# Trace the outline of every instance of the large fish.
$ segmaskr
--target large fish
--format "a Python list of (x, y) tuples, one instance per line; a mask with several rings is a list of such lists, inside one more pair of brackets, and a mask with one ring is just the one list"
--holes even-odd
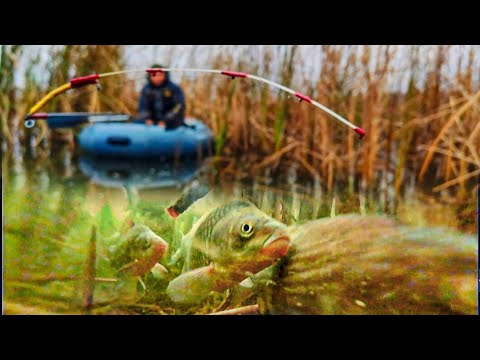
[(167, 289), (167, 294), (174, 302), (184, 304), (198, 304), (205, 300), (211, 291), (223, 291), (237, 284), (246, 278), (272, 265), (276, 259), (283, 257), (287, 252), (290, 245), (290, 239), (287, 232), (287, 226), (265, 214), (250, 202), (242, 200), (234, 200), (214, 210), (200, 218), (184, 239), (176, 259), (183, 261), (183, 274), (171, 281)]
[(477, 314), (477, 258), (478, 244), (475, 238), (439, 228), (418, 228), (403, 226), (386, 217), (376, 216), (344, 215), (333, 218), (312, 221), (291, 230), (292, 242), (289, 252), (280, 264), (265, 271), (263, 276), (256, 274), (256, 288), (261, 312), (273, 314)]
[[(249, 202), (236, 201), (219, 207), (200, 219), (185, 239), (183, 253), (185, 274), (172, 281), (167, 292), (176, 303), (201, 303), (211, 290), (221, 291), (233, 287), (233, 304), (256, 292), (262, 313), (281, 314), (474, 314), (477, 310), (477, 242), (474, 237), (438, 228), (419, 228), (403, 226), (386, 216), (345, 215), (312, 221), (288, 228), (266, 215)], [(255, 224), (256, 235), (250, 241), (244, 242), (238, 231), (245, 224)], [(271, 258), (263, 262), (261, 244), (270, 246)], [(263, 240), (266, 233), (273, 234), (274, 246)]]

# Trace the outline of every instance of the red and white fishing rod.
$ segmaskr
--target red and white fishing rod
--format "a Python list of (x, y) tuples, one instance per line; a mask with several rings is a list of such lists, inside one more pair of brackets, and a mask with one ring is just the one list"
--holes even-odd
[(42, 119), (46, 118), (46, 114), (34, 114), (48, 101), (59, 94), (70, 89), (92, 84), (98, 84), (98, 80), (106, 77), (130, 73), (141, 72), (146, 72), (153, 75), (164, 72), (185, 72), (214, 73), (228, 76), (233, 79), (238, 78), (246, 78), (262, 82), (296, 96), (300, 101), (304, 101), (326, 112), (353, 130), (362, 138), (366, 134), (364, 130), (350, 122), (338, 114), (308, 96), (282, 85), (258, 76), (242, 72), (224, 70), (208, 69), (184, 68), (149, 68), (147, 69), (136, 69), (119, 71), (100, 74), (94, 74), (75, 78), (58, 88), (53, 90), (37, 103), (30, 111), (26, 118), (27, 121), (33, 121), (36, 119)]
[(155, 74), (159, 72), (195, 72), (216, 73), (235, 78), (247, 78), (265, 83), (289, 93), (297, 97), (300, 101), (304, 101), (313, 105), (316, 107), (321, 109), (331, 115), (356, 132), (361, 139), (366, 134), (364, 130), (350, 122), (341, 116), (308, 96), (282, 85), (261, 77), (247, 73), (224, 70), (204, 69), (182, 68), (150, 68), (145, 71), (151, 74)]

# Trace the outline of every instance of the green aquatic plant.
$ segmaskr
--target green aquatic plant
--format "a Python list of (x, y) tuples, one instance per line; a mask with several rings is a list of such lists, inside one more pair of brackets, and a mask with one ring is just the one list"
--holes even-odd
[[(84, 313), (89, 288), (93, 297), (88, 309), (91, 314), (113, 313), (136, 314), (205, 314), (225, 309), (231, 301), (232, 289), (208, 293), (200, 304), (193, 306), (172, 303), (166, 291), (170, 283), (182, 273), (183, 263), (174, 257), (184, 238), (207, 211), (187, 210), (174, 219), (165, 211), (172, 202), (155, 200), (143, 195), (129, 206), (125, 212), (117, 212), (106, 199), (103, 205), (92, 210), (85, 201), (85, 188), (81, 182), (46, 181), (41, 174), (9, 174), (4, 196), (5, 294), (7, 313), (22, 311), (33, 312)], [(318, 218), (331, 218), (333, 198), (284, 193), (281, 197), (274, 188), (252, 191), (245, 184), (245, 195), (259, 201), (262, 212), (294, 227), (302, 226), (310, 220)], [(148, 272), (132, 275), (119, 273), (119, 267), (112, 263), (112, 247), (122, 244), (122, 237), (132, 226), (145, 227), (168, 244), (168, 250), (159, 262), (167, 271), (155, 266)], [(419, 203), (404, 203), (398, 216), (405, 219), (408, 214), (415, 214), (415, 218), (407, 218), (409, 225), (428, 227), (431, 218), (426, 211), (414, 211), (421, 208)], [(345, 213), (360, 211), (358, 199), (340, 194), (335, 196), (335, 222)], [(93, 271), (86, 272), (90, 252), (91, 247), (92, 227), (96, 227), (94, 287), (86, 288), (86, 275), (92, 277)], [(439, 288), (439, 294), (449, 301), (458, 301), (457, 297), (451, 298), (452, 291), (461, 291), (447, 282)], [(425, 238), (438, 238), (442, 232), (417, 232), (419, 241)], [(326, 309), (337, 309), (334, 299), (325, 295), (322, 299)], [(376, 206), (372, 199), (367, 199), (366, 210), (369, 214), (375, 213)], [(399, 292), (391, 293), (387, 292), (381, 296), (399, 302)], [(257, 301), (257, 297), (249, 297), (237, 305), (254, 305)], [(131, 253), (128, 259), (119, 261), (126, 265), (142, 257)], [(372, 305), (364, 299), (357, 299), (368, 307)], [(454, 243), (458, 237), (449, 237), (446, 241)], [(263, 301), (268, 304), (269, 298), (267, 292)], [(452, 270), (455, 263), (446, 263)]]

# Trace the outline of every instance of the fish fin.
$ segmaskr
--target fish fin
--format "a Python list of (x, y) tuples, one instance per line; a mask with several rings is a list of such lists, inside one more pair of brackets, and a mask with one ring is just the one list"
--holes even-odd
[(136, 258), (135, 260), (121, 267), (118, 271), (119, 273), (121, 272), (125, 272), (132, 268), (134, 266), (139, 262)]
[(141, 276), (138, 276), (137, 278), (141, 285), (144, 290), (146, 290), (146, 286), (143, 280), (142, 280)]
[(151, 272), (154, 278), (157, 279), (164, 279), (169, 273), (168, 269), (166, 268), (162, 265), (158, 263), (152, 268)]
[(173, 302), (181, 304), (188, 304), (193, 305), (202, 303), (209, 295), (211, 291), (215, 291), (217, 287), (217, 283), (219, 280), (219, 274), (213, 265), (207, 266), (192, 270), (185, 273), (172, 280), (169, 284), (166, 291), (167, 295)]
[(231, 290), (230, 303), (229, 307), (235, 307), (239, 305), (251, 297), (256, 294), (259, 289), (264, 286), (275, 286), (275, 280), (278, 270), (275, 264), (257, 273), (245, 279)]
[(169, 266), (173, 266), (179, 262), (183, 257), (184, 253), (183, 255), (182, 247), (176, 250), (176, 251), (172, 256), (168, 264)]

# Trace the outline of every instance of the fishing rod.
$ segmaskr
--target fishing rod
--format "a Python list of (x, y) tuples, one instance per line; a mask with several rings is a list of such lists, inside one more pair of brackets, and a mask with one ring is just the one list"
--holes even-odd
[(208, 69), (184, 68), (148, 68), (146, 69), (135, 69), (118, 71), (99, 74), (95, 74), (74, 78), (67, 83), (51, 91), (31, 108), (25, 119), (25, 126), (30, 127), (34, 126), (36, 120), (45, 119), (49, 118), (47, 113), (37, 113), (46, 103), (58, 95), (71, 89), (82, 87), (88, 85), (93, 85), (100, 86), (99, 79), (107, 77), (131, 73), (146, 72), (154, 76), (159, 73), (172, 72), (187, 72), (210, 73), (219, 74), (233, 78), (246, 78), (265, 83), (279, 89), (291, 94), (298, 98), (300, 102), (304, 101), (326, 112), (350, 128), (358, 134), (360, 139), (364, 137), (366, 133), (363, 129), (353, 124), (341, 116), (308, 96), (282, 85), (267, 79), (254, 75), (242, 72), (224, 70)]

